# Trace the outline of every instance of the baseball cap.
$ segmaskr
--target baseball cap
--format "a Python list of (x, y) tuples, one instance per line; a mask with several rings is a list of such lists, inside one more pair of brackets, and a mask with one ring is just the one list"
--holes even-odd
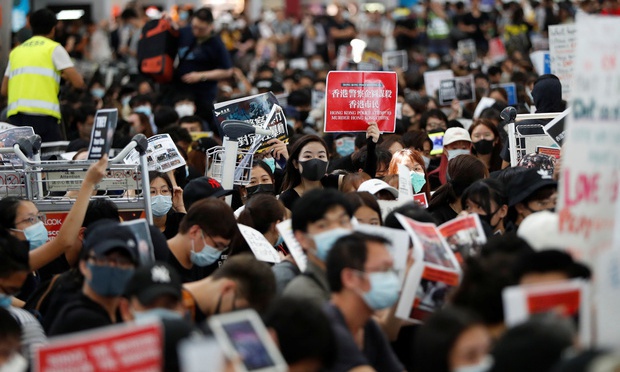
[(509, 196), (509, 206), (513, 206), (521, 202), (538, 190), (546, 186), (557, 186), (557, 182), (553, 180), (552, 173), (544, 169), (531, 168), (526, 171), (518, 174), (513, 177), (507, 187), (507, 191)]
[(471, 142), (471, 138), (469, 132), (463, 128), (455, 127), (451, 127), (453, 128), (448, 128), (445, 132), (443, 139), (443, 146), (459, 141), (464, 141)]
[(222, 186), (220, 182), (213, 178), (205, 176), (191, 180), (186, 186), (183, 191), (183, 197), (185, 206), (188, 210), (194, 202), (211, 197), (218, 198), (224, 196), (231, 195), (234, 190), (225, 190)]
[(117, 249), (124, 250), (135, 263), (139, 263), (139, 255), (137, 243), (135, 236), (129, 228), (121, 225), (118, 221), (110, 220), (102, 220), (94, 223), (88, 227), (83, 245), (83, 253), (93, 253), (96, 257), (100, 257), (104, 256), (111, 251)]
[(159, 297), (165, 295), (169, 295), (179, 300), (182, 298), (182, 281), (179, 275), (172, 266), (164, 262), (155, 262), (155, 263), (145, 266), (136, 269), (132, 277), (125, 287), (125, 296), (130, 297), (135, 296), (142, 305), (149, 305)]
[(365, 191), (373, 194), (373, 195), (382, 190), (386, 190), (390, 192), (397, 199), (399, 193), (397, 189), (391, 186), (384, 181), (379, 179), (371, 179), (367, 180), (360, 184), (357, 191), (361, 192)]
[(537, 251), (556, 248), (559, 246), (558, 243), (560, 237), (559, 226), (559, 214), (544, 210), (527, 216), (521, 223), (517, 231), (517, 235), (526, 241), (527, 241), (530, 246)]

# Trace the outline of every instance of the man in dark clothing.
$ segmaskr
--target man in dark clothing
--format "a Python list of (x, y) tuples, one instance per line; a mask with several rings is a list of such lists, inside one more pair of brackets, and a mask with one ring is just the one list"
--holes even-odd
[(126, 284), (133, 274), (135, 268), (138, 264), (139, 256), (136, 239), (129, 228), (121, 226), (117, 221), (105, 220), (97, 223), (90, 227), (84, 245), (79, 265), (80, 270), (84, 277), (84, 282), (80, 296), (64, 306), (50, 328), (49, 336), (72, 333), (107, 326), (121, 321), (117, 314), (119, 304)]
[[(534, 84), (532, 91), (532, 95), (536, 109), (536, 113), (560, 113), (566, 109), (566, 105), (562, 98), (562, 86), (558, 77), (552, 74), (546, 74), (539, 77)], [(545, 126), (550, 120), (548, 119), (533, 119), (520, 121), (515, 123), (516, 127), (527, 125), (538, 125)], [(505, 163), (510, 163), (509, 141), (505, 141), (500, 155)], [(524, 128), (520, 130), (521, 134), (533, 135), (538, 134), (545, 134), (544, 130), (541, 128)], [(501, 133), (504, 131), (503, 127), (499, 127)]]

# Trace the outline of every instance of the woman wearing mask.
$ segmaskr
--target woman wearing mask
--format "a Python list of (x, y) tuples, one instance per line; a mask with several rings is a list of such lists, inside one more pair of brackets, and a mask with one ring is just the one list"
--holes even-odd
[[(280, 194), (280, 199), (287, 209), (291, 210), (295, 202), (306, 192), (314, 189), (327, 188), (339, 189), (344, 175), (326, 175), (329, 159), (329, 154), (327, 145), (320, 137), (313, 135), (306, 135), (295, 142), (286, 166), (282, 189), (285, 190)], [(377, 143), (380, 134), (376, 123), (370, 123), (366, 134), (367, 138), (371, 138), (372, 142)], [(372, 156), (367, 156), (364, 171), (373, 177), (376, 170), (376, 159)]]
[(241, 198), (246, 202), (251, 198), (256, 195), (262, 194), (275, 195), (275, 186), (274, 188), (275, 181), (273, 172), (271, 167), (267, 161), (269, 159), (264, 159), (254, 163), (251, 172), (250, 183), (246, 186), (240, 189)]
[(490, 335), (480, 320), (473, 314), (457, 308), (445, 308), (433, 314), (418, 331), (415, 342), (415, 364), (417, 372), (478, 372), (487, 371), (492, 365), (492, 360), (489, 356), (491, 341)]
[(393, 156), (388, 169), (388, 175), (395, 175), (399, 174), (398, 167), (400, 164), (405, 165), (409, 170), (414, 194), (423, 192), (426, 194), (427, 200), (430, 200), (430, 189), (427, 172), (424, 166), (424, 160), (423, 156), (420, 152), (406, 148), (397, 152)]
[(547, 210), (554, 212), (557, 199), (557, 183), (553, 178), (552, 171), (541, 169), (531, 168), (516, 175), (511, 179), (506, 188), (509, 198), (509, 208), (507, 217), (508, 225), (516, 229), (527, 216), (540, 211)]
[(129, 130), (129, 135), (132, 137), (139, 133), (144, 134), (148, 139), (154, 135), (153, 130), (150, 124), (149, 117), (145, 114), (141, 112), (134, 112), (129, 115), (128, 120), (130, 125)]
[(150, 183), (151, 207), (153, 218), (153, 223), (159, 230), (163, 232), (168, 240), (177, 234), (179, 225), (186, 212), (183, 200), (183, 190), (179, 187), (173, 187), (172, 183), (168, 175), (157, 172), (149, 172)]
[(383, 225), (381, 214), (381, 210), (376, 198), (368, 192), (353, 192), (345, 195), (352, 207), (354, 212), (353, 215), (359, 223), (377, 226)]
[(428, 210), (439, 225), (457, 217), (462, 210), (461, 196), (465, 190), (474, 182), (488, 177), (488, 171), (482, 162), (472, 155), (463, 155), (457, 157), (450, 161), (447, 174), (450, 180), (440, 187), (433, 195), (430, 201)]
[(471, 138), (468, 132), (462, 128), (450, 128), (445, 131), (443, 139), (443, 152), (440, 159), (440, 164), (436, 169), (429, 173), (429, 178), (431, 182), (431, 188), (435, 189), (441, 185), (445, 185), (448, 180), (446, 176), (449, 162), (460, 155), (471, 154), (471, 146), (472, 148)]
[(466, 189), (461, 198), (462, 209), (470, 213), (475, 213), (479, 215), (481, 220), (485, 221), (490, 226), (492, 234), (503, 234), (507, 231), (504, 225), (504, 219), (508, 212), (508, 198), (501, 182), (495, 179), (487, 178), (475, 182)]
[(496, 126), (488, 120), (484, 119), (480, 119), (475, 121), (469, 129), (469, 133), (472, 141), (472, 153), (485, 164), (490, 172), (501, 170), (502, 162), (500, 155), (502, 148), (502, 144), (499, 132)]

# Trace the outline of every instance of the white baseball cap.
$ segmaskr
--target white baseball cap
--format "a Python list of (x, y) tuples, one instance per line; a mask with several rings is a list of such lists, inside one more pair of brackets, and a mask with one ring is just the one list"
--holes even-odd
[(454, 127), (452, 128), (448, 128), (445, 132), (443, 139), (443, 146), (459, 141), (463, 141), (472, 142), (469, 132), (463, 128)]
[(390, 192), (397, 199), (399, 193), (397, 189), (391, 186), (384, 181), (379, 179), (371, 179), (365, 181), (361, 183), (357, 191), (360, 192), (368, 192), (374, 195), (378, 192), (382, 190), (386, 190)]

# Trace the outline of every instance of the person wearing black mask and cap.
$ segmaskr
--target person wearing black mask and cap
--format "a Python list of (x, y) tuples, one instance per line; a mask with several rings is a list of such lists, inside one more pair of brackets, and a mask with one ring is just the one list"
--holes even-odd
[[(532, 91), (532, 95), (537, 114), (542, 113), (560, 113), (566, 109), (566, 103), (562, 99), (562, 85), (558, 77), (552, 74), (546, 74), (539, 77), (534, 84)], [(524, 128), (520, 130), (521, 134), (531, 135), (540, 134), (544, 134), (543, 126), (551, 120), (545, 119), (533, 119), (520, 121), (515, 123), (516, 127), (527, 125), (541, 125), (541, 128)], [(502, 149), (501, 156), (503, 160), (503, 167), (510, 165), (510, 154), (507, 140)], [(500, 133), (505, 129), (501, 126)]]

